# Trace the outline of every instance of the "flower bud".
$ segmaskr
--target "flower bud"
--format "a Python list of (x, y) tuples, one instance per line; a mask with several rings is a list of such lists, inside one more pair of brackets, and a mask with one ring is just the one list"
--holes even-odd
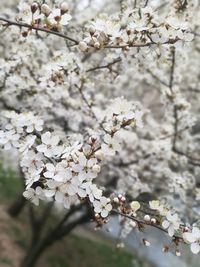
[(38, 4), (35, 2), (31, 4), (31, 11), (33, 14), (37, 11), (38, 7)]
[(127, 201), (126, 200), (126, 199), (123, 195), (121, 198), (122, 203), (123, 202)]
[(61, 8), (61, 12), (64, 11), (62, 12), (67, 12), (69, 9), (69, 7), (67, 3), (65, 2), (63, 2), (60, 7)]
[(100, 216), (97, 212), (95, 215), (95, 219), (100, 219)]
[(137, 227), (137, 223), (134, 221), (132, 221), (129, 223), (132, 228), (136, 228)]
[(88, 47), (86, 43), (83, 41), (81, 41), (78, 46), (81, 51), (84, 52), (86, 51)]
[(148, 214), (144, 216), (144, 220), (147, 222), (150, 222), (151, 219), (149, 215)]
[(183, 232), (188, 232), (189, 230), (189, 229), (186, 225), (183, 229)]
[(157, 222), (158, 221), (154, 218), (151, 218), (151, 222), (152, 224), (156, 224)]
[(100, 48), (100, 43), (99, 42), (95, 42), (94, 45), (95, 48), (98, 49)]
[(128, 29), (127, 31), (127, 35), (130, 35), (131, 34), (131, 30)]
[(94, 26), (90, 26), (89, 29), (90, 34), (94, 34), (96, 30)]
[(22, 32), (22, 36), (25, 37), (29, 36), (28, 35), (28, 33), (29, 32), (26, 31)]
[(102, 151), (99, 150), (95, 152), (95, 156), (98, 160), (102, 161), (104, 159), (104, 155), (103, 155)]
[(101, 167), (99, 165), (95, 164), (92, 168), (93, 171), (97, 173), (99, 173), (101, 169)]
[(117, 248), (124, 248), (125, 244), (124, 246), (124, 243), (118, 243), (117, 246)]
[(167, 246), (165, 246), (162, 248), (162, 252), (163, 252), (165, 253), (169, 251), (169, 247)]
[(118, 198), (121, 199), (123, 197), (122, 194), (118, 194)]
[(117, 197), (116, 196), (113, 200), (114, 203), (119, 204), (119, 198)]
[(88, 141), (88, 142), (90, 145), (94, 145), (96, 142), (98, 138), (96, 138), (98, 137), (94, 135), (90, 137)]
[(175, 253), (176, 255), (176, 256), (180, 257), (181, 256), (181, 252), (178, 250), (177, 249)]
[(41, 12), (47, 16), (50, 16), (48, 15), (52, 12), (51, 11), (50, 7), (46, 4), (42, 4), (41, 8)]
[(147, 247), (149, 247), (151, 244), (148, 240), (144, 239), (143, 240), (143, 244)]

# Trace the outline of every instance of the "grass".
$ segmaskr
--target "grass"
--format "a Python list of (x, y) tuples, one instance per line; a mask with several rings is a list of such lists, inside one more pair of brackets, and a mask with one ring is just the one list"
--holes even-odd
[(19, 192), (22, 192), (23, 188), (21, 180), (18, 174), (14, 171), (10, 169), (4, 169), (0, 163), (0, 200), (1, 202), (7, 200), (5, 201), (9, 201), (15, 199), (19, 194)]
[(8, 258), (4, 257), (2, 258), (0, 258), (0, 264), (5, 264), (3, 265), (11, 266), (12, 264), (12, 260)]
[[(49, 263), (49, 267), (77, 267), (75, 266), (84, 267), (143, 267), (142, 263), (136, 256), (129, 252), (122, 250), (118, 250), (113, 246), (109, 244), (96, 242), (85, 238), (81, 238), (74, 235), (70, 235), (65, 241), (62, 245), (62, 254), (58, 254), (56, 257), (52, 251), (52, 255), (47, 258), (47, 262)], [(53, 251), (56, 251), (55, 247)], [(40, 267), (40, 265), (37, 266)]]

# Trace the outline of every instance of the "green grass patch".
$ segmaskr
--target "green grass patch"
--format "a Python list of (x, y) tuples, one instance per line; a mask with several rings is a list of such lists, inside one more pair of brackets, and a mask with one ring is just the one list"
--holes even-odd
[(4, 257), (2, 258), (0, 258), (0, 264), (3, 263), (1, 264), (8, 265), (9, 266), (13, 264), (12, 260), (8, 258)]
[(108, 244), (105, 242), (101, 243), (93, 241), (83, 238), (72, 235), (70, 235), (65, 241), (62, 245), (63, 249), (56, 253), (54, 252), (58, 250), (55, 246), (50, 256), (47, 254), (48, 263), (50, 267), (101, 267), (143, 267), (142, 261), (139, 260), (137, 256), (125, 250), (119, 250), (113, 245)]
[(24, 238), (20, 238), (20, 239), (15, 240), (15, 242), (18, 246), (24, 250), (28, 250), (27, 249), (29, 245), (28, 240)]
[(10, 169), (4, 169), (2, 165), (0, 163), (0, 200), (3, 201), (8, 201), (18, 196), (20, 192), (24, 191), (23, 190), (22, 182), (17, 172), (14, 171)]

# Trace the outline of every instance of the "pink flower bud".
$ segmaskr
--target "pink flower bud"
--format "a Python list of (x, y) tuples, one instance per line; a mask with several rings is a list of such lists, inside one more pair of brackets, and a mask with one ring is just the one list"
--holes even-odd
[(38, 4), (35, 2), (31, 4), (31, 11), (33, 14), (37, 11), (38, 7)]
[(157, 222), (158, 221), (154, 218), (152, 218), (151, 221), (151, 223), (156, 224)]

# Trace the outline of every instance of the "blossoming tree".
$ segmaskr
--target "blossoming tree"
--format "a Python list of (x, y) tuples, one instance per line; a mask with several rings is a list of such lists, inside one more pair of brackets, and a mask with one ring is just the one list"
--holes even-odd
[[(179, 0), (161, 1), (157, 0), (83, 1), (19, 1), (18, 7), (15, 0), (4, 1), (0, 16), (0, 64), (0, 95), (1, 117), (0, 144), (3, 150), (17, 151), (17, 158), (25, 184), (24, 197), (35, 205), (46, 202), (46, 208), (40, 219), (35, 217), (33, 204), (30, 208), (34, 232), (31, 248), (22, 265), (32, 267), (40, 254), (49, 246), (72, 230), (76, 225), (92, 220), (95, 226), (104, 227), (111, 216), (117, 215), (122, 226), (121, 239), (125, 238), (131, 231), (142, 231), (146, 227), (153, 227), (169, 236), (169, 244), (163, 244), (163, 251), (171, 251), (180, 257), (182, 244), (189, 244), (192, 252), (196, 254), (200, 251), (200, 230), (198, 226), (200, 192), (199, 183), (200, 165), (199, 90), (199, 60), (200, 12), (198, 0)], [(47, 215), (53, 207), (62, 207), (64, 216), (50, 233), (41, 236)], [(143, 239), (144, 246), (150, 246), (150, 240)]]

